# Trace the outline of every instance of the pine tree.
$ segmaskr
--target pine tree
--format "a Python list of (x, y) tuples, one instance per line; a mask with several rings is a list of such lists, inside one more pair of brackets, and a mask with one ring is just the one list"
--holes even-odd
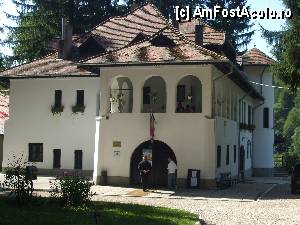
[[(254, 33), (254, 30), (251, 30), (254, 24), (250, 22), (250, 18), (227, 18), (220, 16), (214, 20), (208, 20), (207, 22), (213, 27), (217, 30), (221, 31), (226, 32), (226, 39), (232, 44), (235, 49), (241, 53), (245, 52), (247, 49), (247, 45), (249, 44)], [(217, 5), (225, 9), (234, 9), (240, 7), (247, 6), (247, 0), (206, 0), (205, 4), (207, 8), (212, 9)]]
[(13, 50), (15, 60), (19, 62), (30, 61), (49, 53), (48, 44), (53, 37), (61, 35), (61, 18), (67, 18), (73, 26), (73, 32), (76, 34), (81, 34), (87, 31), (109, 17), (114, 15), (118, 15), (124, 12), (124, 8), (117, 5), (117, 1), (103, 0), (53, 0), (49, 1), (39, 0), (15, 0), (13, 1), (17, 8), (19, 14), (18, 16), (6, 15), (10, 18), (14, 19), (17, 23), (17, 27), (7, 27), (10, 31), (10, 33), (6, 43), (11, 45)]
[(283, 0), (283, 2), (287, 8), (291, 9), (293, 14), (293, 18), (286, 21), (286, 26), (284, 30), (279, 32), (271, 32), (263, 29), (263, 33), (265, 38), (273, 45), (273, 54), (276, 56), (277, 60), (273, 67), (273, 74), (282, 81), (288, 86), (296, 93), (300, 85), (300, 16), (300, 0), (292, 0), (294, 1), (287, 0)]

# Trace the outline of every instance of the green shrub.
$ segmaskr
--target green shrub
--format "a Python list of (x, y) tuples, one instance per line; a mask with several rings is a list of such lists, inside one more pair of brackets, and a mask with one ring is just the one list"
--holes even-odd
[(72, 113), (75, 114), (80, 113), (78, 112), (84, 113), (85, 109), (85, 106), (83, 105), (76, 105), (72, 106)]
[(284, 158), (286, 165), (286, 167), (289, 173), (291, 173), (293, 170), (293, 168), (296, 162), (298, 161), (299, 157), (299, 153), (291, 150), (292, 151), (287, 152), (284, 154)]
[(59, 177), (57, 177), (55, 181), (51, 182), (50, 180), (51, 195), (52, 197), (57, 198), (65, 205), (70, 206), (77, 206), (85, 204), (90, 202), (91, 198), (91, 197), (95, 194), (91, 192), (91, 187), (93, 184), (86, 178), (82, 176), (71, 174), (73, 175), (66, 175)]
[(33, 190), (34, 192), (32, 177), (26, 173), (26, 166), (28, 166), (28, 162), (23, 159), (23, 154), (21, 157), (17, 157), (13, 154), (13, 160), (8, 163), (8, 167), (5, 170), (5, 176), (4, 180), (1, 184), (2, 188), (10, 190), (10, 192), (9, 196), (15, 197), (18, 203), (25, 203), (31, 201), (33, 196)]
[(53, 115), (57, 115), (55, 114), (61, 115), (62, 111), (63, 113), (64, 107), (63, 105), (59, 106), (54, 105), (52, 106), (51, 107), (51, 111)]

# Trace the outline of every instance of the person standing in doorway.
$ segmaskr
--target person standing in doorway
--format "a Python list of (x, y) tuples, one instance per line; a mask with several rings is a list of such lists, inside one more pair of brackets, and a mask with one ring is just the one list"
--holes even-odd
[(138, 169), (140, 173), (142, 186), (144, 192), (146, 192), (148, 188), (148, 182), (150, 174), (152, 167), (151, 163), (148, 160), (146, 154), (145, 156), (144, 154), (143, 159), (138, 165)]
[(167, 166), (168, 174), (168, 188), (171, 189), (175, 189), (176, 185), (176, 172), (177, 166), (175, 162), (169, 157), (168, 160), (168, 168)]

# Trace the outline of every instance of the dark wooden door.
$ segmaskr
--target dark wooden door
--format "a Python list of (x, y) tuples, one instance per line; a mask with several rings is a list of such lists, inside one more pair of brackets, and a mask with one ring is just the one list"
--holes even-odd
[(53, 168), (55, 169), (59, 169), (61, 166), (61, 149), (54, 149), (53, 152)]
[(155, 187), (163, 187), (167, 186), (167, 173), (168, 157), (170, 157), (176, 162), (176, 158), (174, 153), (170, 147), (164, 143), (159, 141), (154, 141), (152, 144), (151, 141), (148, 141), (143, 143), (136, 149), (132, 155), (131, 162), (131, 170), (130, 172), (131, 184), (140, 184), (140, 177), (138, 169), (138, 164), (142, 159), (143, 149), (152, 149), (152, 172), (150, 178), (149, 177), (150, 186)]

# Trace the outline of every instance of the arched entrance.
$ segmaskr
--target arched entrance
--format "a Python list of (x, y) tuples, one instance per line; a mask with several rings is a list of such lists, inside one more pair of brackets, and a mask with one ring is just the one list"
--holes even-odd
[(166, 144), (160, 141), (154, 140), (152, 144), (150, 140), (139, 145), (132, 154), (130, 168), (130, 178), (131, 184), (140, 184), (140, 177), (138, 169), (138, 164), (142, 159), (143, 151), (148, 149), (152, 149), (152, 173), (149, 181), (151, 186), (156, 187), (163, 187), (167, 186), (167, 173), (168, 157), (172, 158), (176, 164), (177, 162), (176, 157), (172, 149)]

